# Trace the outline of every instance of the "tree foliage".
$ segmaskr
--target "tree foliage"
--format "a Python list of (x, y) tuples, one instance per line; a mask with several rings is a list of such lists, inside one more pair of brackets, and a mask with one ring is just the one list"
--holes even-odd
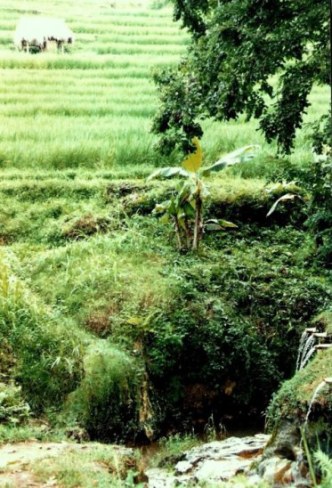
[(332, 165), (331, 154), (318, 157), (314, 164), (310, 183), (311, 185), (312, 197), (309, 210), (310, 214), (309, 218), (307, 222), (309, 229), (314, 233), (317, 253), (317, 259), (319, 263), (331, 269), (332, 267), (332, 203)]
[(248, 118), (258, 118), (260, 127), (268, 141), (276, 140), (279, 149), (287, 153), (292, 149), (297, 128), (301, 127), (304, 114), (309, 105), (308, 96), (314, 83), (325, 84), (329, 82), (329, 3), (325, 0), (221, 0), (175, 0), (174, 15), (192, 35), (192, 40), (186, 57), (176, 69), (163, 71), (155, 75), (155, 81), (159, 84), (161, 96), (161, 106), (154, 120), (153, 131), (162, 134), (160, 141), (160, 150), (166, 154), (176, 146), (187, 152), (193, 149), (190, 142), (194, 136), (202, 136), (201, 117), (211, 117), (217, 120), (228, 120), (236, 118), (244, 112)]

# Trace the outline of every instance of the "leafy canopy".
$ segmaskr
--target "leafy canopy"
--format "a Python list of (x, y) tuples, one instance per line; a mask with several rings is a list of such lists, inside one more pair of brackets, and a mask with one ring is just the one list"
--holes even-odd
[[(161, 133), (160, 150), (167, 154), (176, 146), (187, 152), (194, 150), (191, 142), (193, 137), (201, 137), (202, 129), (199, 122), (201, 117), (211, 117), (217, 120), (235, 119), (242, 113), (259, 119), (260, 127), (268, 141), (276, 140), (279, 149), (287, 153), (292, 149), (297, 128), (301, 127), (304, 113), (309, 105), (308, 96), (314, 83), (323, 84), (329, 83), (329, 2), (325, 0), (228, 0), (174, 0), (174, 15), (191, 33), (192, 39), (186, 58), (175, 70), (165, 70), (155, 75), (155, 80), (160, 86), (161, 106), (154, 119), (153, 132)], [(271, 78), (276, 74), (279, 81)]]

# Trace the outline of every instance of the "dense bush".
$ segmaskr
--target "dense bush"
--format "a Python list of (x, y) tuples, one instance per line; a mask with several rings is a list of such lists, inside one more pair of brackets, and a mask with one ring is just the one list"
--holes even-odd
[[(304, 168), (296, 166), (286, 159), (281, 159), (276, 167), (276, 170), (269, 176), (272, 181), (286, 182), (295, 182), (307, 190), (309, 196), (306, 201), (298, 202), (298, 205), (302, 205), (302, 213), (307, 216), (306, 225), (314, 236), (315, 242), (315, 253), (314, 257), (318, 264), (331, 268), (332, 264), (332, 208), (331, 204), (332, 192), (332, 163), (331, 156), (324, 155), (316, 156), (316, 160)], [(316, 149), (321, 152), (324, 146), (317, 142)], [(329, 138), (330, 136), (330, 121), (329, 123)]]
[(184, 422), (199, 428), (204, 426), (212, 414), (217, 424), (230, 415), (238, 420), (262, 410), (272, 389), (276, 386), (280, 374), (273, 360), (273, 356), (252, 328), (250, 322), (234, 314), (222, 300), (208, 296), (190, 297), (190, 303), (179, 300), (174, 306), (174, 310), (160, 317), (155, 327), (156, 331), (146, 335), (145, 350), (150, 378), (154, 388), (159, 411), (166, 422)]

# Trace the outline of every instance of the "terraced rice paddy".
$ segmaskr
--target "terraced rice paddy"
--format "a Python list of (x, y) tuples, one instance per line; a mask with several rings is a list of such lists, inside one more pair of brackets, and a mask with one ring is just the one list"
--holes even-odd
[[(86, 0), (80, 3), (62, 0), (48, 4), (32, 0), (25, 2), (6, 0), (1, 7), (0, 36), (0, 66), (1, 70), (0, 93), (0, 163), (2, 168), (27, 168), (60, 169), (81, 166), (92, 168), (108, 168), (119, 165), (152, 165), (156, 157), (152, 150), (154, 138), (150, 133), (151, 119), (156, 108), (157, 100), (156, 91), (151, 76), (153, 69), (177, 62), (185, 49), (186, 36), (173, 21), (170, 8), (155, 10), (147, 3), (130, 3)], [(75, 34), (76, 41), (70, 52), (63, 54), (48, 52), (34, 55), (15, 51), (12, 40), (17, 21), (22, 15), (38, 14), (64, 18)]]

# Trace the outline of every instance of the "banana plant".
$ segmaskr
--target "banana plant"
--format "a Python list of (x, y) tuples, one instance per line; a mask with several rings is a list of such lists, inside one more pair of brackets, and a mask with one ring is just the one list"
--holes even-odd
[(198, 250), (200, 241), (202, 239), (204, 227), (211, 230), (223, 230), (227, 228), (236, 227), (236, 225), (228, 221), (212, 219), (207, 221), (204, 226), (203, 217), (203, 204), (209, 194), (208, 190), (202, 178), (222, 170), (231, 165), (250, 160), (254, 157), (259, 147), (255, 145), (247, 146), (232, 152), (222, 157), (216, 162), (208, 167), (202, 167), (203, 159), (203, 154), (199, 139), (195, 137), (192, 142), (196, 150), (187, 156), (180, 167), (167, 167), (155, 170), (148, 178), (148, 180), (156, 178), (166, 179), (175, 178), (183, 178), (185, 182), (181, 182), (177, 187), (177, 193), (168, 200), (156, 205), (153, 212), (156, 214), (161, 214), (163, 221), (173, 220), (178, 246), (179, 249), (189, 249)]

